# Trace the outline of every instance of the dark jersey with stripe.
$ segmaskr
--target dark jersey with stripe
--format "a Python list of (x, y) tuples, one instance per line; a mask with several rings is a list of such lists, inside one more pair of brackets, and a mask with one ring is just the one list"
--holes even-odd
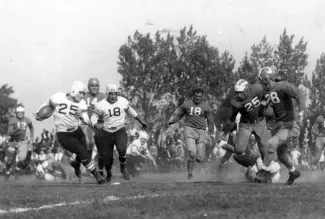
[(265, 96), (266, 99), (268, 104), (273, 108), (274, 115), (277, 122), (280, 121), (293, 121), (297, 118), (295, 106), (296, 108), (295, 102), (296, 100), (300, 110), (303, 110), (305, 107), (305, 97), (302, 91), (297, 88), (293, 85), (287, 82), (283, 81), (279, 82), (275, 82), (275, 83), (273, 87)]
[(26, 140), (27, 127), (31, 128), (32, 126), (32, 121), (27, 117), (23, 117), (25, 118), (20, 119), (16, 117), (12, 117), (9, 122), (9, 126), (13, 126), (13, 129), (17, 131), (11, 135), (10, 136), (10, 141), (22, 141)]
[(180, 110), (179, 114), (183, 115), (185, 114), (186, 115), (185, 120), (185, 126), (188, 126), (199, 129), (204, 129), (204, 131), (207, 127), (207, 121), (208, 113), (212, 113), (213, 110), (209, 103), (206, 101), (196, 104), (191, 100), (187, 100), (180, 106), (179, 110)]
[(254, 121), (263, 116), (261, 113), (261, 101), (263, 100), (264, 96), (264, 90), (261, 84), (254, 84), (250, 86), (249, 91), (248, 97), (243, 101), (241, 101), (236, 95), (230, 102), (232, 106), (232, 114), (229, 120), (232, 122), (234, 122), (238, 113), (242, 114), (241, 115), (241, 122), (250, 122)]

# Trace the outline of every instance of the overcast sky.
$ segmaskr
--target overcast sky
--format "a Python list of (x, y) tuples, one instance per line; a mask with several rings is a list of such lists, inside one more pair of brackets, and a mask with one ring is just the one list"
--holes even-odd
[[(279, 41), (279, 37), (285, 27), (289, 34), (295, 34), (296, 41), (302, 37), (308, 42), (309, 64), (306, 70), (309, 75), (314, 70), (316, 61), (325, 50), (324, 42), (325, 38), (324, 26), (325, 18), (325, 1), (285, 0), (213, 0), (207, 1), (183, 0), (91, 0), (0, 0), (0, 65), (1, 85), (7, 83), (15, 89), (15, 97), (26, 106), (26, 115), (32, 117), (31, 113), (36, 111), (41, 103), (54, 93), (68, 91), (74, 80), (81, 80), (85, 82), (91, 77), (99, 78), (103, 86), (109, 82), (118, 83), (121, 78), (117, 71), (117, 60), (119, 47), (126, 42), (128, 36), (138, 29), (142, 33), (153, 33), (158, 30), (167, 29), (178, 32), (182, 27), (193, 25), (199, 34), (206, 35), (211, 45), (216, 46), (222, 51), (229, 50), (238, 64), (244, 55), (245, 51), (250, 51), (251, 46), (260, 42), (265, 34), (270, 43), (276, 45)], [(38, 135), (43, 127), (51, 129), (53, 122), (52, 118), (42, 122), (33, 121)]]

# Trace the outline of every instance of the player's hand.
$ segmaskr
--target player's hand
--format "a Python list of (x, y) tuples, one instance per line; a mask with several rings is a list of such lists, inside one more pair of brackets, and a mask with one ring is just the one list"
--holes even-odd
[(263, 100), (260, 102), (261, 105), (265, 107), (267, 105), (267, 101)]
[(146, 130), (148, 126), (146, 122), (142, 121), (141, 126), (142, 124), (142, 129), (145, 130)]
[(104, 125), (105, 124), (100, 123), (96, 123), (94, 126), (95, 129), (99, 130), (103, 129)]
[(36, 114), (32, 113), (36, 120), (38, 121), (42, 121), (43, 120), (39, 117), (38, 113), (34, 113)]

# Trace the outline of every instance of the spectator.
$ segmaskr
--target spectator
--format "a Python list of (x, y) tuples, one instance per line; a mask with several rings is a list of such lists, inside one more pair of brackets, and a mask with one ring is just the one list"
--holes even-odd
[(50, 139), (49, 135), (49, 131), (48, 130), (44, 128), (42, 133), (41, 134), (41, 143), (46, 146), (48, 143)]

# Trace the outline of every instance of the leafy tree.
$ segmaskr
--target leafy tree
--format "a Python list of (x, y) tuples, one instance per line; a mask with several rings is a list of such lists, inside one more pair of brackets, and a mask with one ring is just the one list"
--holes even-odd
[(6, 134), (7, 132), (8, 123), (11, 115), (11, 108), (15, 106), (17, 104), (17, 100), (13, 98), (10, 97), (11, 94), (15, 92), (14, 91), (12, 87), (7, 85), (8, 84), (5, 84), (1, 86), (0, 91), (0, 133), (2, 134)]
[(130, 99), (132, 103), (144, 117), (151, 127), (157, 122), (157, 118), (163, 118), (166, 112), (163, 103), (164, 96), (169, 90), (165, 85), (168, 81), (171, 64), (175, 55), (175, 50), (173, 50), (173, 37), (168, 34), (166, 38), (162, 38), (159, 30), (155, 35), (155, 40), (151, 39), (150, 33), (144, 35), (136, 31), (133, 36), (129, 36), (126, 44), (122, 45), (119, 51), (118, 72), (122, 75), (121, 86), (121, 92), (125, 94)]
[(280, 41), (276, 51), (274, 52), (275, 54), (274, 58), (276, 61), (276, 67), (279, 69), (286, 69), (287, 73), (288, 81), (298, 86), (303, 83), (305, 72), (304, 74), (304, 70), (308, 63), (307, 58), (308, 60), (308, 54), (306, 53), (307, 47), (307, 42), (304, 42), (303, 36), (296, 45), (293, 45), (295, 35), (288, 35), (285, 28), (283, 32), (280, 36)]
[(269, 66), (273, 66), (274, 64), (274, 56), (273, 58), (274, 51), (273, 46), (268, 43), (266, 37), (267, 36), (264, 36), (261, 42), (257, 45), (254, 44), (251, 48), (252, 52), (250, 55), (250, 60), (252, 64), (254, 72), (257, 74), (260, 68), (262, 67)]
[(325, 101), (324, 103), (325, 97), (325, 86), (324, 88), (325, 80), (325, 53), (322, 53), (319, 59), (317, 59), (316, 65), (315, 69), (312, 74), (312, 78), (311, 83), (307, 83), (307, 86), (310, 90), (310, 95), (309, 97), (311, 101), (311, 105), (310, 105), (309, 109), (311, 112), (311, 117), (314, 117), (323, 112), (323, 108), (325, 105)]
[(164, 124), (175, 110), (177, 105), (179, 105), (189, 96), (192, 89), (199, 86), (204, 88), (210, 101), (211, 101), (217, 112), (229, 92), (229, 85), (232, 84), (236, 75), (233, 72), (235, 62), (232, 56), (226, 51), (220, 55), (217, 48), (210, 46), (205, 36), (199, 36), (192, 26), (188, 30), (186, 27), (180, 30), (179, 36), (175, 37), (168, 33), (164, 38), (161, 32), (157, 31), (153, 40), (148, 33), (144, 35), (136, 31), (133, 36), (129, 36), (126, 44), (122, 45), (119, 51), (118, 72), (122, 75), (121, 86), (121, 92), (128, 96), (134, 106), (141, 111), (144, 117), (149, 123), (152, 128), (156, 123)]

